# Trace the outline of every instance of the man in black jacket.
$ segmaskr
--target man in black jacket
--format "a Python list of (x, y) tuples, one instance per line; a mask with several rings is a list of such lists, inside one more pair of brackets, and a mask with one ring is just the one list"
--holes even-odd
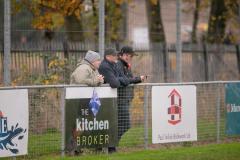
[(104, 60), (101, 63), (99, 69), (99, 73), (103, 75), (104, 77), (104, 81), (105, 83), (109, 83), (109, 85), (113, 88), (125, 87), (125, 86), (129, 85), (130, 82), (128, 78), (123, 74), (122, 74), (118, 71), (117, 64), (117, 54), (118, 54), (116, 50), (114, 49), (107, 49), (105, 52), (104, 56)]
[[(130, 103), (134, 95), (134, 90), (133, 86), (127, 86), (129, 87), (119, 88), (118, 91), (118, 138), (120, 139), (123, 134), (130, 128), (130, 112), (129, 114)], [(132, 48), (128, 46), (124, 46), (118, 54), (117, 70), (121, 75), (125, 75), (127, 77), (130, 84), (134, 84), (139, 83), (143, 81), (145, 76), (140, 76), (134, 77), (131, 71), (130, 65), (132, 57), (136, 55)]]
[[(125, 87), (129, 85), (130, 82), (128, 78), (118, 70), (117, 63), (118, 55), (117, 57), (118, 52), (114, 49), (107, 49), (106, 51), (105, 49), (104, 59), (100, 65), (99, 69), (99, 73), (103, 75), (104, 77), (104, 82), (109, 84), (112, 88), (118, 88), (118, 97), (119, 95), (119, 90), (121, 87)], [(115, 146), (112, 146), (108, 148), (109, 153), (116, 152), (116, 150)], [(118, 126), (119, 124), (119, 101), (118, 99)], [(118, 98), (119, 100), (119, 97)]]
[(145, 76), (142, 76), (144, 75), (134, 77), (131, 70), (131, 61), (134, 56), (138, 56), (137, 55), (133, 50), (133, 48), (128, 46), (124, 46), (118, 54), (118, 63), (117, 61), (118, 67), (118, 71), (119, 69), (121, 73), (122, 71), (122, 74), (126, 75), (129, 79), (130, 84), (134, 84), (142, 82), (145, 78)]

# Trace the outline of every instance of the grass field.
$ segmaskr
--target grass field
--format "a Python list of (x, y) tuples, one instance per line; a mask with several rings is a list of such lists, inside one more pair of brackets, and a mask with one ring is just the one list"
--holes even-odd
[[(40, 134), (30, 134), (29, 139), (28, 151), (28, 155), (23, 157), (22, 158), (29, 159), (60, 159), (61, 145), (61, 133), (57, 131), (50, 131)], [(129, 154), (129, 158), (135, 154), (133, 153), (124, 153), (127, 152), (139, 150), (142, 150), (144, 145), (144, 127), (141, 125), (130, 128), (124, 135), (119, 143), (119, 154), (110, 155), (110, 156), (105, 155), (91, 156), (80, 156), (87, 159), (95, 158), (99, 156), (105, 159), (109, 158), (118, 159), (125, 156)], [(177, 155), (181, 153), (183, 157), (186, 156), (184, 152), (180, 151), (192, 152), (192, 154), (196, 154), (196, 150), (205, 151), (205, 146), (197, 148), (193, 147), (194, 148), (185, 148), (191, 146), (196, 145), (196, 143), (187, 142), (185, 143), (178, 143), (167, 145), (161, 145), (157, 147), (162, 149), (158, 151), (148, 151), (136, 152), (136, 154), (142, 155), (149, 153), (150, 155), (152, 154), (158, 157), (162, 157), (162, 154), (167, 156), (171, 158), (170, 154), (174, 153), (174, 151), (179, 151), (175, 154)], [(215, 122), (199, 121), (198, 126), (198, 144), (215, 143), (216, 141), (216, 126)], [(228, 151), (228, 148), (224, 149), (225, 145), (221, 143), (221, 145), (206, 146), (209, 150), (213, 150), (217, 149), (216, 153), (221, 154), (225, 152), (217, 151), (222, 149)], [(224, 139), (230, 140), (235, 137), (226, 136), (224, 133), (224, 124), (226, 123), (221, 123), (221, 130), (220, 134), (221, 142), (224, 142)], [(240, 144), (225, 144), (233, 149), (230, 153), (238, 146), (238, 154), (240, 155)], [(148, 146), (156, 148), (156, 146), (152, 146), (151, 139), (151, 130), (149, 127), (148, 136)], [(94, 153), (86, 151), (83, 155), (90, 155)], [(176, 148), (174, 149), (166, 150), (163, 148), (169, 148), (169, 146)], [(65, 159), (73, 159), (73, 156)], [(17, 159), (21, 159), (19, 156)], [(147, 156), (146, 159), (150, 159)]]
[(28, 151), (30, 155), (38, 154), (41, 155), (47, 154), (56, 153), (60, 152), (61, 148), (61, 136), (59, 132), (55, 132), (51, 133), (46, 133), (42, 135), (30, 135), (29, 138), (29, 144)]
[[(49, 132), (42, 134), (30, 134), (28, 152), (30, 157), (46, 155), (50, 154), (59, 154), (61, 150), (61, 133), (56, 131), (57, 132)], [(142, 126), (137, 126), (139, 127), (134, 127), (130, 129), (124, 134), (119, 143), (119, 148), (132, 148), (139, 149), (143, 148), (144, 144), (144, 127)], [(216, 142), (216, 131), (215, 124), (209, 122), (207, 123), (200, 122), (198, 126), (198, 141), (207, 141)], [(151, 142), (151, 129), (149, 129), (148, 136), (148, 143), (150, 146)]]
[(111, 154), (111, 155), (102, 154), (94, 155), (87, 156), (87, 155), (75, 157), (68, 157), (62, 158), (59, 156), (46, 157), (42, 157), (39, 159), (46, 160), (79, 160), (114, 160), (137, 160), (141, 159), (142, 160), (239, 160), (240, 158), (240, 143), (229, 143), (227, 144), (215, 144), (199, 146), (191, 147), (177, 147), (179, 148), (174, 147), (170, 149), (147, 150), (142, 151), (128, 152)]

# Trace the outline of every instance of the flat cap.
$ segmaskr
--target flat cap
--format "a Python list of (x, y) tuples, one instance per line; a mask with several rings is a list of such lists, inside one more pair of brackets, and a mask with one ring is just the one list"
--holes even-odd
[(112, 48), (108, 48), (107, 50), (106, 48), (104, 55), (107, 56), (105, 55), (110, 55), (117, 56), (118, 52), (117, 53), (116, 49)]

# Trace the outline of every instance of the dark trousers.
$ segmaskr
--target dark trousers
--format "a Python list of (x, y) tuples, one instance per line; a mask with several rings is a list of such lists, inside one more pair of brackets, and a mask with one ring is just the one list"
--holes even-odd
[(118, 139), (120, 140), (122, 135), (130, 128), (130, 117), (129, 108), (129, 104), (118, 104)]

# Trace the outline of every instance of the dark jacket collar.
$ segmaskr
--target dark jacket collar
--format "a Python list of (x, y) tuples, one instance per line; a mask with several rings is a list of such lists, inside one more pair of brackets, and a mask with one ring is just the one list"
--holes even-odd
[(129, 64), (125, 61), (120, 58), (118, 58), (118, 59), (122, 64), (128, 68), (129, 66)]
[(111, 62), (105, 58), (104, 57), (104, 61), (109, 64), (112, 65), (116, 64), (113, 62)]

